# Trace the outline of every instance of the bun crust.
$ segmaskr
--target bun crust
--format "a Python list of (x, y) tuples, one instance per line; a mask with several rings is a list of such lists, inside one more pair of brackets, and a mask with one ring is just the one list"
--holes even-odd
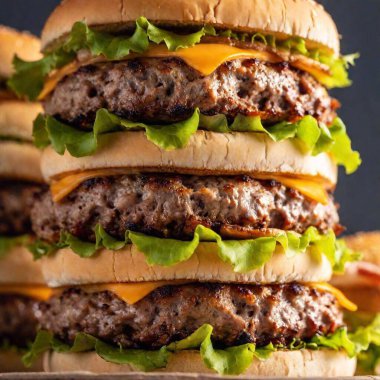
[(0, 77), (9, 78), (13, 72), (13, 67), (12, 63), (14, 55), (16, 54), (24, 60), (31, 61), (37, 60), (41, 58), (40, 49), (40, 40), (36, 37), (26, 32), (20, 32), (14, 29), (0, 25)]
[(332, 270), (327, 258), (323, 255), (321, 261), (317, 260), (311, 253), (300, 254), (290, 258), (282, 253), (275, 253), (270, 261), (262, 268), (243, 274), (233, 272), (231, 265), (220, 260), (217, 254), (216, 243), (200, 243), (192, 258), (186, 261), (173, 266), (165, 267), (155, 265), (151, 266), (146, 263), (145, 256), (132, 244), (127, 245), (124, 249), (117, 251), (103, 249), (91, 258), (82, 258), (77, 255), (67, 248), (59, 251), (52, 255), (45, 257), (41, 260), (44, 277), (48, 286), (55, 287), (104, 283), (186, 280), (191, 280), (207, 282), (246, 283), (279, 283), (302, 282), (321, 282), (330, 281)]
[(361, 312), (374, 313), (380, 313), (380, 286), (375, 287), (365, 286), (358, 286), (354, 287), (349, 285), (339, 287), (349, 300), (358, 306), (358, 310)]
[(32, 141), (33, 122), (37, 115), (42, 112), (42, 106), (38, 103), (30, 103), (18, 101), (7, 101), (0, 103), (0, 136), (10, 136), (23, 139), (28, 141)]
[(40, 167), (41, 152), (31, 144), (27, 143), (21, 143), (9, 141), (0, 141), (0, 178), (5, 178), (16, 179), (34, 182), (43, 182), (43, 179)]
[(38, 285), (43, 285), (45, 284), (40, 261), (34, 261), (32, 255), (25, 246), (16, 246), (11, 249), (4, 257), (0, 259), (0, 284), (8, 284), (21, 285), (25, 284)]
[[(263, 376), (272, 378), (277, 377), (321, 377), (319, 378), (342, 376), (353, 376), (356, 366), (356, 358), (351, 359), (343, 352), (337, 352), (330, 350), (310, 351), (312, 350), (300, 350), (298, 351), (278, 351), (272, 354), (270, 358), (265, 361), (255, 360), (244, 375), (253, 376)], [(74, 354), (66, 353), (67, 354), (49, 352), (44, 357), (44, 370), (47, 372), (73, 372), (82, 371), (96, 373), (125, 373), (139, 371), (131, 365), (119, 365), (107, 362), (102, 359), (95, 352)], [(198, 351), (188, 351), (177, 352), (171, 356), (166, 368), (156, 372), (175, 373), (196, 373), (215, 374), (215, 372), (207, 368), (202, 361)], [(139, 378), (143, 379), (144, 375), (139, 373)]]
[(199, 131), (190, 138), (189, 144), (185, 148), (166, 152), (147, 140), (144, 132), (119, 132), (101, 136), (98, 150), (93, 156), (78, 158), (72, 157), (67, 151), (63, 156), (59, 155), (50, 147), (45, 150), (43, 156), (41, 164), (43, 175), (47, 182), (56, 177), (79, 171), (109, 168), (127, 168), (134, 172), (178, 172), (183, 174), (210, 175), (223, 175), (269, 173), (317, 177), (327, 182), (332, 186), (336, 184), (337, 178), (337, 168), (328, 154), (321, 154), (317, 156), (304, 155), (294, 142), (287, 140), (280, 142), (274, 142), (263, 134), (253, 133), (232, 133), (228, 134)]
[(22, 354), (15, 351), (10, 350), (8, 351), (0, 351), (0, 368), (2, 373), (15, 372), (39, 372), (43, 371), (43, 366), (42, 362), (43, 362), (42, 358), (36, 360), (31, 367), (27, 368), (24, 366), (21, 360)]
[(192, 0), (161, 0), (158, 6), (155, 0), (96, 0), (90, 2), (86, 0), (65, 0), (55, 10), (47, 21), (42, 34), (42, 44), (44, 49), (69, 32), (74, 22), (85, 20), (89, 26), (98, 26), (109, 31), (130, 28), (139, 16), (144, 16), (158, 25), (170, 26), (179, 24), (184, 26), (209, 24), (216, 27), (248, 32), (263, 32), (281, 37), (296, 36), (304, 38), (314, 47), (323, 47), (331, 50), (338, 54), (340, 49), (339, 35), (334, 22), (324, 8), (313, 0)]

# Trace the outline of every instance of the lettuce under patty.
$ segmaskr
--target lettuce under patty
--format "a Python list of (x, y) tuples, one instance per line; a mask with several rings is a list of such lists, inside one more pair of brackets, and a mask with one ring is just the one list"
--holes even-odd
[(330, 68), (331, 76), (320, 81), (328, 87), (344, 87), (351, 84), (347, 71), (349, 64), (353, 63), (354, 56), (338, 57), (333, 54), (316, 49), (310, 50), (306, 48), (306, 41), (298, 37), (294, 37), (283, 40), (277, 39), (273, 36), (257, 33), (252, 36), (245, 33), (234, 33), (230, 31), (217, 32), (212, 26), (205, 26), (195, 33), (183, 35), (164, 30), (153, 25), (145, 17), (140, 17), (136, 22), (136, 28), (132, 36), (116, 36), (106, 33), (97, 31), (89, 27), (83, 22), (76, 22), (63, 44), (46, 54), (42, 59), (32, 62), (27, 62), (16, 56), (13, 62), (15, 73), (8, 82), (8, 86), (19, 96), (25, 96), (32, 100), (36, 100), (43, 89), (44, 83), (50, 73), (75, 60), (78, 52), (84, 49), (89, 50), (94, 57), (103, 55), (110, 60), (120, 60), (126, 57), (131, 53), (143, 53), (148, 50), (150, 43), (160, 44), (164, 43), (170, 51), (191, 47), (201, 42), (203, 36), (222, 36), (261, 43), (280, 49), (303, 55), (325, 64)]
[(17, 246), (26, 246), (29, 242), (30, 244), (30, 237), (27, 235), (24, 235), (15, 237), (0, 236), (0, 259), (4, 257), (8, 254), (11, 249)]
[(49, 350), (61, 353), (76, 353), (94, 351), (106, 361), (120, 365), (129, 364), (143, 371), (151, 371), (161, 368), (165, 368), (172, 354), (178, 352), (186, 350), (198, 350), (205, 366), (222, 375), (239, 375), (245, 372), (254, 360), (267, 360), (273, 352), (280, 350), (299, 350), (303, 349), (318, 350), (322, 349), (345, 350), (350, 357), (354, 357), (358, 351), (354, 340), (349, 337), (346, 328), (338, 329), (335, 333), (328, 336), (316, 336), (308, 342), (294, 341), (288, 346), (276, 346), (272, 344), (259, 348), (251, 343), (224, 349), (215, 349), (211, 340), (213, 329), (211, 325), (205, 324), (184, 340), (174, 342), (155, 351), (135, 349), (124, 349), (112, 346), (90, 335), (83, 333), (78, 334), (72, 347), (61, 342), (50, 333), (46, 331), (40, 331), (29, 352), (23, 357), (23, 361), (26, 366), (30, 366), (41, 354)]
[(262, 267), (270, 260), (279, 246), (288, 257), (304, 253), (309, 249), (315, 257), (320, 259), (321, 255), (325, 255), (336, 273), (344, 273), (345, 263), (359, 260), (360, 255), (347, 247), (343, 241), (336, 240), (335, 234), (331, 230), (327, 235), (320, 234), (315, 227), (309, 227), (305, 233), (301, 235), (293, 232), (283, 232), (271, 237), (260, 237), (255, 239), (239, 240), (223, 240), (221, 236), (212, 230), (201, 225), (196, 226), (193, 239), (189, 241), (159, 238), (135, 232), (127, 231), (123, 241), (119, 241), (109, 235), (101, 226), (97, 225), (94, 230), (97, 243), (84, 242), (67, 232), (62, 232), (60, 240), (57, 244), (49, 244), (42, 241), (37, 241), (29, 247), (36, 260), (52, 254), (58, 250), (68, 247), (76, 254), (83, 258), (90, 258), (98, 251), (103, 248), (111, 250), (121, 250), (128, 244), (133, 243), (144, 255), (148, 265), (172, 266), (188, 260), (193, 256), (200, 242), (216, 242), (218, 258), (232, 266), (234, 271), (240, 273), (245, 273)]
[(39, 115), (35, 121), (33, 133), (35, 145), (41, 149), (50, 145), (58, 154), (63, 155), (66, 150), (74, 157), (80, 157), (89, 156), (95, 153), (101, 141), (103, 135), (115, 132), (125, 131), (144, 130), (148, 140), (162, 149), (167, 150), (179, 149), (183, 148), (188, 144), (191, 137), (199, 129), (220, 133), (243, 132), (265, 133), (272, 140), (277, 142), (289, 139), (294, 140), (303, 153), (317, 155), (324, 152), (330, 153), (337, 164), (344, 166), (348, 174), (354, 173), (361, 163), (360, 153), (352, 150), (351, 142), (342, 119), (336, 118), (330, 127), (328, 127), (311, 116), (306, 116), (294, 123), (283, 122), (270, 126), (264, 127), (259, 116), (254, 117), (238, 115), (230, 125), (225, 115), (208, 116), (202, 115), (198, 109), (186, 120), (168, 125), (162, 126), (129, 121), (121, 118), (104, 109), (97, 110), (96, 118), (91, 131), (80, 130), (59, 121), (51, 116)]

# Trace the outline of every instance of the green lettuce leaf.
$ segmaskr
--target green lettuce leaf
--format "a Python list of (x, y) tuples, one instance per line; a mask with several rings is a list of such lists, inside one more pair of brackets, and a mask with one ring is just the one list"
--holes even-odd
[(357, 328), (354, 332), (350, 334), (350, 338), (354, 343), (358, 352), (358, 366), (361, 370), (366, 372), (373, 373), (374, 369), (380, 364), (380, 314), (378, 314), (368, 326), (362, 327)]
[[(34, 62), (27, 62), (16, 56), (14, 62), (15, 73), (8, 82), (8, 86), (19, 96), (25, 96), (32, 100), (36, 100), (41, 92), (47, 77), (51, 72), (75, 60), (78, 52), (84, 49), (89, 50), (94, 57), (103, 55), (110, 60), (119, 60), (128, 56), (131, 52), (142, 53), (148, 50), (150, 43), (165, 44), (170, 51), (191, 47), (201, 42), (203, 36), (222, 36), (243, 41), (249, 40), (248, 33), (236, 33), (228, 30), (217, 33), (212, 26), (205, 26), (195, 33), (184, 35), (164, 30), (155, 26), (144, 17), (140, 17), (136, 22), (136, 27), (132, 36), (115, 36), (104, 32), (100, 32), (88, 27), (85, 22), (76, 22), (65, 41), (52, 51), (46, 53), (42, 59)], [(252, 42), (258, 42), (276, 48), (303, 55), (316, 60), (328, 66), (331, 72), (331, 77), (320, 77), (321, 82), (329, 87), (343, 87), (351, 84), (347, 71), (349, 65), (353, 64), (358, 55), (351, 55), (344, 57), (338, 57), (331, 53), (322, 52), (318, 50), (307, 50), (306, 41), (297, 37), (281, 40), (273, 36), (257, 33), (250, 37)]]
[(51, 144), (54, 150), (59, 154), (64, 154), (66, 150), (74, 157), (89, 156), (96, 152), (102, 135), (114, 132), (125, 131), (145, 130), (147, 139), (160, 148), (166, 150), (181, 149), (187, 145), (191, 137), (199, 129), (203, 129), (218, 133), (244, 132), (263, 133), (276, 142), (282, 141), (286, 139), (293, 139), (304, 153), (316, 155), (325, 152), (329, 152), (337, 163), (345, 167), (348, 174), (353, 173), (361, 163), (360, 154), (351, 149), (351, 143), (342, 120), (336, 118), (330, 128), (318, 123), (316, 119), (311, 116), (306, 116), (296, 123), (282, 122), (268, 127), (264, 127), (259, 117), (253, 117), (238, 115), (230, 126), (225, 115), (207, 116), (201, 114), (197, 108), (191, 117), (183, 121), (163, 126), (148, 125), (143, 123), (133, 122), (123, 119), (104, 109), (97, 110), (96, 118), (92, 130), (88, 131), (80, 130), (60, 122), (51, 116), (39, 115), (34, 123), (33, 135), (35, 144), (40, 149), (44, 148)]
[(272, 353), (278, 350), (293, 350), (308, 349), (317, 350), (322, 349), (345, 350), (351, 356), (355, 356), (355, 344), (348, 338), (346, 328), (339, 329), (333, 334), (326, 337), (320, 336), (313, 338), (311, 342), (294, 341), (290, 346), (275, 346), (271, 344), (257, 349), (253, 343), (222, 349), (215, 349), (212, 343), (213, 326), (205, 324), (187, 338), (174, 342), (155, 351), (135, 349), (124, 349), (107, 344), (90, 335), (81, 333), (77, 335), (73, 345), (69, 346), (55, 339), (51, 333), (44, 331), (40, 331), (30, 349), (23, 357), (24, 365), (29, 366), (43, 353), (49, 350), (60, 352), (77, 353), (81, 352), (94, 351), (106, 361), (117, 364), (130, 364), (144, 371), (151, 371), (161, 368), (165, 368), (172, 354), (184, 350), (198, 350), (205, 365), (221, 375), (238, 375), (244, 373), (255, 359), (262, 360), (268, 359)]
[(27, 234), (22, 236), (12, 237), (0, 236), (0, 258), (6, 256), (9, 251), (14, 247), (19, 246), (25, 246), (30, 242), (30, 238)]
[(192, 241), (158, 238), (127, 230), (124, 241), (119, 241), (110, 236), (101, 226), (97, 225), (94, 230), (97, 243), (84, 242), (70, 234), (66, 232), (62, 232), (60, 241), (56, 244), (50, 244), (38, 241), (29, 248), (36, 259), (52, 254), (57, 250), (67, 247), (82, 258), (92, 257), (100, 249), (119, 250), (123, 248), (129, 243), (133, 243), (145, 256), (147, 263), (151, 265), (170, 266), (189, 260), (195, 252), (200, 242), (212, 242), (216, 243), (219, 258), (232, 266), (235, 272), (242, 273), (248, 272), (262, 267), (271, 259), (278, 246), (282, 247), (283, 252), (289, 257), (303, 253), (309, 248), (316, 257), (326, 256), (335, 272), (341, 272), (344, 268), (344, 264), (359, 257), (345, 246), (342, 255), (342, 243), (336, 240), (334, 233), (330, 231), (327, 235), (320, 234), (316, 228), (311, 227), (302, 235), (291, 232), (281, 232), (277, 236), (243, 240), (223, 240), (221, 236), (212, 230), (201, 225), (197, 226)]

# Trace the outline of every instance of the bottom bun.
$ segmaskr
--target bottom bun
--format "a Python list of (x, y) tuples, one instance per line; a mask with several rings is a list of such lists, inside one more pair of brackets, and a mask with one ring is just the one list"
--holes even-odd
[[(255, 360), (252, 364), (243, 375), (255, 376), (286, 377), (320, 377), (353, 376), (356, 368), (356, 358), (351, 359), (343, 352), (338, 352), (330, 350), (313, 351), (309, 350), (301, 350), (299, 351), (280, 351), (273, 353), (269, 359), (265, 361)], [(51, 352), (44, 355), (44, 370), (47, 372), (73, 372), (82, 371), (94, 373), (125, 373), (138, 371), (138, 369), (130, 365), (121, 365), (110, 363), (105, 361), (94, 352), (76, 354)], [(169, 360), (167, 367), (156, 372), (179, 373), (200, 373), (215, 374), (215, 372), (206, 367), (197, 351), (183, 351), (172, 355)]]
[(69, 249), (63, 249), (42, 259), (42, 268), (46, 283), (51, 287), (57, 287), (75, 285), (84, 285), (98, 283), (133, 282), (168, 280), (195, 280), (212, 282), (265, 283), (316, 282), (330, 281), (332, 273), (331, 265), (324, 254), (319, 259), (310, 251), (289, 257), (282, 253), (274, 253), (273, 257), (261, 268), (245, 273), (234, 273), (230, 264), (224, 262), (218, 257), (216, 244), (203, 242), (199, 244), (193, 256), (188, 260), (179, 264), (167, 267), (147, 264), (144, 254), (140, 252), (135, 245), (129, 244), (122, 250), (114, 251), (103, 249), (90, 258), (81, 258)]
[(9, 350), (11, 351), (0, 351), (0, 372), (39, 372), (43, 371), (42, 359), (36, 360), (31, 367), (26, 368), (23, 364), (21, 359), (23, 355), (15, 351)]
[(22, 246), (16, 246), (9, 250), (5, 256), (0, 259), (0, 285), (9, 284), (21, 285), (26, 284), (41, 285), (45, 284), (40, 263), (39, 261), (34, 261), (32, 255), (26, 247)]

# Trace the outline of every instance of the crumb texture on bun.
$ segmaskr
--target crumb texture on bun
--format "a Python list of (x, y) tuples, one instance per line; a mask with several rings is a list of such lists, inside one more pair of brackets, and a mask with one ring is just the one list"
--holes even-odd
[(13, 72), (13, 67), (12, 63), (14, 55), (17, 54), (21, 59), (29, 61), (37, 60), (41, 58), (40, 49), (40, 40), (36, 37), (26, 32), (20, 32), (14, 29), (0, 25), (0, 77), (7, 78), (11, 76)]
[[(255, 360), (244, 375), (249, 376), (292, 377), (322, 377), (353, 376), (356, 366), (356, 358), (350, 359), (345, 352), (338, 352), (330, 350), (310, 351), (312, 350), (300, 350), (298, 351), (278, 351), (272, 354), (270, 358), (265, 361)], [(46, 372), (71, 372), (82, 371), (96, 373), (123, 373), (134, 372), (139, 370), (130, 365), (121, 365), (110, 363), (105, 361), (94, 352), (76, 354), (51, 352), (44, 355), (43, 365)], [(166, 368), (156, 372), (177, 373), (197, 373), (214, 374), (216, 373), (206, 367), (200, 357), (199, 352), (193, 351), (184, 351), (173, 354), (170, 358)]]
[(222, 261), (217, 255), (217, 247), (215, 243), (206, 243), (200, 243), (192, 258), (182, 263), (167, 267), (147, 264), (144, 256), (135, 245), (129, 244), (123, 250), (115, 251), (103, 249), (91, 258), (82, 258), (67, 248), (58, 251), (52, 255), (45, 257), (41, 260), (44, 277), (47, 284), (52, 287), (93, 284), (100, 283), (189, 280), (208, 282), (245, 283), (263, 283), (318, 282), (329, 281), (332, 275), (331, 266), (324, 254), (319, 261), (310, 252), (289, 257), (282, 253), (275, 253), (270, 261), (261, 268), (244, 274), (233, 272), (231, 265)]
[(338, 54), (340, 49), (340, 41), (336, 26), (330, 15), (326, 12), (322, 6), (313, 0), (186, 0), (162, 0), (158, 7), (155, 0), (110, 0), (106, 2), (102, 0), (94, 0), (90, 2), (86, 0), (65, 0), (52, 14), (45, 25), (42, 35), (43, 48), (47, 47), (56, 40), (68, 33), (76, 21), (86, 21), (89, 26), (99, 26), (111, 31), (130, 27), (135, 20), (141, 16), (145, 17), (159, 25), (171, 26), (209, 24), (217, 27), (244, 31), (253, 33), (258, 31), (276, 35), (280, 37), (297, 36), (306, 39), (311, 45), (328, 48)]
[(38, 103), (31, 103), (14, 100), (2, 102), (0, 104), (0, 136), (20, 138), (28, 141), (32, 141), (33, 122), (39, 113), (42, 113), (42, 106)]
[(302, 151), (294, 142), (287, 140), (280, 142), (275, 142), (265, 135), (257, 133), (218, 133), (203, 131), (199, 131), (191, 137), (189, 144), (185, 148), (171, 151), (166, 151), (149, 142), (144, 132), (118, 132), (100, 136), (98, 152), (88, 157), (74, 158), (67, 151), (63, 156), (59, 155), (50, 147), (46, 149), (43, 155), (41, 165), (43, 174), (46, 181), (75, 172), (109, 168), (127, 168), (134, 172), (175, 172), (183, 174), (206, 175), (228, 175), (243, 174), (252, 175), (260, 173), (297, 176), (316, 177), (327, 182), (332, 186), (336, 184), (337, 178), (337, 167), (328, 154), (323, 153), (316, 156), (304, 155)]
[(41, 183), (43, 182), (40, 166), (41, 152), (34, 146), (28, 143), (22, 143), (10, 141), (0, 141), (0, 177), (2, 178), (22, 180)]
[(33, 256), (25, 246), (16, 246), (11, 249), (4, 257), (0, 259), (0, 286), (5, 284), (8, 285), (21, 285), (25, 284), (44, 285), (45, 283), (42, 271), (41, 262), (33, 260)]

